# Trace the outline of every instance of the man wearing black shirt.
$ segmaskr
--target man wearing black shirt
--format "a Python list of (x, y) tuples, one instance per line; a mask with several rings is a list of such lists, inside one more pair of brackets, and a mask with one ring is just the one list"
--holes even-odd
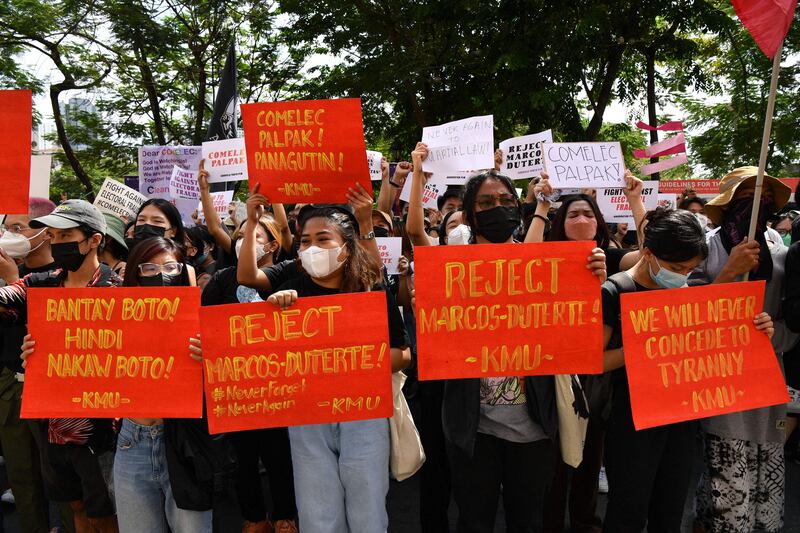
[[(39, 420), (20, 420), (20, 412), (23, 378), (20, 355), (23, 338), (27, 332), (26, 324), (4, 323), (0, 327), (0, 437), (9, 481), (24, 532), (49, 532), (48, 517), (48, 505), (44, 495), (39, 453), (37, 443), (43, 433)], [(30, 273), (51, 271), (55, 268), (51, 254), (49, 242), (43, 230), (30, 228), (30, 219), (49, 214), (56, 206), (49, 200), (31, 197), (28, 215), (6, 215), (4, 223), (4, 237), (0, 238), (0, 279), (10, 284)], [(15, 259), (23, 261), (18, 266)]]

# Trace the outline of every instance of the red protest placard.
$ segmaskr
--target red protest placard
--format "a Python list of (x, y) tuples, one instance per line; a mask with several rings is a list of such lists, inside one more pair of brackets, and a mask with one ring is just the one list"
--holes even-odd
[(7, 214), (28, 214), (28, 201), (30, 182), (32, 113), (32, 101), (31, 90), (1, 90), (0, 95), (0, 152), (0, 176), (2, 176), (3, 192), (0, 196), (0, 212)]
[(301, 298), (290, 309), (282, 310), (267, 302), (204, 307), (200, 310), (204, 349), (205, 390), (210, 432), (214, 434), (231, 431), (391, 417), (393, 410), (386, 296), (382, 291)]
[(755, 329), (752, 318), (762, 310), (765, 281), (708, 285), (699, 287), (621, 294), (621, 313), (624, 357), (628, 377), (634, 423), (637, 430), (788, 402), (786, 386), (769, 338)]
[(495, 244), (452, 247), (444, 246), (418, 248), (415, 252), (417, 346), (419, 378), (424, 380), (437, 379), (585, 373), (602, 373), (602, 326), (599, 281), (586, 266), (595, 242), (582, 241), (524, 244)]
[(82, 289), (42, 288), (28, 290), (28, 329), (37, 346), (27, 363), (21, 409), (21, 418), (73, 417), (102, 418), (112, 417), (197, 418), (202, 415), (202, 365), (189, 357), (189, 338), (198, 334), (199, 289), (194, 287), (124, 288), (86, 288)]
[(294, 101), (246, 104), (241, 105), (250, 186), (261, 183), (260, 191), (273, 202), (285, 203), (346, 202), (345, 194), (348, 188), (360, 183), (367, 191), (371, 190), (370, 172), (365, 154), (365, 148), (360, 98), (347, 99)]

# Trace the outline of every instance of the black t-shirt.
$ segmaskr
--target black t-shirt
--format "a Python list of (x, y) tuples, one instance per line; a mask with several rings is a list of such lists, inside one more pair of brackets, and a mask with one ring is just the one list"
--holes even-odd
[[(389, 332), (389, 344), (391, 348), (404, 348), (410, 344), (401, 314), (395, 299), (389, 291), (380, 286), (376, 286), (373, 290), (380, 290), (384, 291), (386, 295)], [(296, 290), (298, 297), (325, 296), (339, 294), (341, 290), (323, 287), (315, 283), (311, 277), (306, 273), (302, 273), (297, 277), (279, 286), (276, 290)]]
[[(237, 267), (228, 267), (214, 273), (201, 295), (201, 306), (207, 306), (240, 303), (237, 293), (239, 285), (237, 278)], [(273, 288), (285, 283), (299, 275), (296, 265), (297, 261), (289, 260), (261, 270), (268, 276)], [(259, 290), (259, 295), (265, 300), (273, 291), (264, 292)]]
[(609, 247), (605, 250), (606, 258), (607, 275), (610, 276), (620, 272), (620, 264), (623, 257), (632, 250)]
[[(0, 333), (2, 352), (0, 355), (0, 367), (4, 367), (16, 372), (23, 372), (20, 358), (22, 341), (27, 332), (27, 324), (9, 324), (0, 328)], [(26, 267), (23, 262), (19, 267), (19, 277), (22, 278), (30, 273), (48, 272), (56, 269), (56, 263), (51, 263), (40, 267), (30, 268)]]

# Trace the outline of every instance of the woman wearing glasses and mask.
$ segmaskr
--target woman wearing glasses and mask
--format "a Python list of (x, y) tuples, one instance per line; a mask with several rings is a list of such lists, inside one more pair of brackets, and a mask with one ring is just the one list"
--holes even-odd
[[(457, 532), (461, 533), (493, 531), (498, 501), (502, 492), (507, 527), (510, 532), (542, 532), (543, 501), (554, 467), (558, 419), (555, 402), (555, 385), (552, 375), (449, 380), (445, 382), (442, 417), (448, 457), (451, 465), (452, 489), (459, 511)], [(521, 206), (511, 180), (494, 169), (471, 177), (465, 185), (463, 204), (464, 219), (471, 232), (470, 244), (499, 244), (512, 243), (521, 226)], [(601, 280), (605, 280), (605, 257), (601, 249), (595, 247), (586, 264)], [(422, 161), (427, 157), (427, 146), (419, 142), (413, 154), (415, 172), (421, 172)]]

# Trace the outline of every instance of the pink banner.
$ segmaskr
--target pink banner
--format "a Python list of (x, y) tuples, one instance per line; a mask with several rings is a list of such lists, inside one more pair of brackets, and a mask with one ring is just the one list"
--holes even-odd
[(640, 174), (644, 176), (670, 169), (688, 162), (687, 154), (683, 153), (674, 157), (667, 159), (641, 167)]
[(681, 152), (685, 152), (685, 135), (682, 133), (679, 134), (652, 145), (645, 149), (634, 150), (634, 156), (638, 158), (643, 158), (658, 157), (664, 155), (669, 155)]
[(641, 121), (636, 124), (637, 128), (648, 131), (683, 131), (683, 125), (681, 121), (671, 121), (656, 127), (651, 126)]

